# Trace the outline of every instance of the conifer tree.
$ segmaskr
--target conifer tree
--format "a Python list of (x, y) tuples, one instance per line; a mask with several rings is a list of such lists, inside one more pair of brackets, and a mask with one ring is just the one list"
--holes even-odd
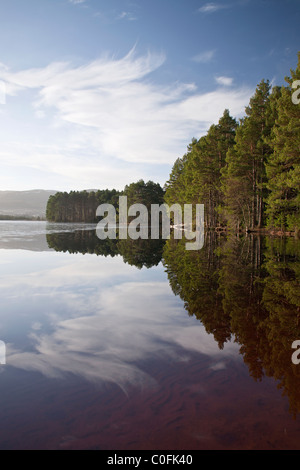
[(233, 148), (228, 151), (226, 159), (227, 164), (222, 172), (223, 176), (222, 180), (225, 199), (226, 216), (230, 225), (242, 225), (246, 228), (252, 229), (263, 226), (263, 213), (264, 185), (266, 181), (265, 167), (265, 163), (271, 151), (269, 146), (266, 141), (266, 137), (271, 133), (271, 126), (268, 122), (269, 112), (269, 103), (270, 85), (268, 81), (262, 80), (258, 86), (254, 95), (250, 100), (249, 106), (245, 109), (246, 115), (241, 121), (236, 133), (235, 144)]
[(237, 123), (235, 119), (231, 117), (228, 110), (225, 110), (217, 125), (212, 125), (208, 131), (207, 135), (203, 136), (199, 140), (193, 139), (188, 148), (187, 152), (182, 159), (178, 159), (174, 165), (169, 180), (166, 185), (166, 194), (165, 199), (166, 203), (170, 205), (175, 203), (184, 204), (204, 204), (205, 208), (205, 223), (207, 227), (214, 227), (220, 224), (219, 207), (222, 203), (223, 198), (221, 190), (221, 171), (225, 164), (227, 151), (233, 145)]
[(294, 92), (293, 83), (300, 79), (300, 51), (298, 57), (298, 64), (295, 71), (291, 70), (291, 76), (284, 78), (289, 85), (281, 88), (281, 94), (277, 102), (277, 118), (269, 142), (273, 151), (266, 165), (266, 170), (268, 179), (267, 186), (269, 193), (267, 204), (268, 225), (271, 227), (276, 227), (282, 230), (300, 230), (300, 165), (300, 103), (294, 102), (293, 97)]

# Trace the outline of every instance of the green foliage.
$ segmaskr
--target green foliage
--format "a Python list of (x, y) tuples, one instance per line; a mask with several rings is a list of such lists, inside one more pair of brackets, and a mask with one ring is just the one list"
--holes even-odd
[(46, 211), (46, 217), (48, 221), (56, 222), (77, 223), (75, 222), (93, 223), (97, 223), (96, 212), (97, 208), (100, 204), (107, 203), (115, 205), (118, 201), (118, 197), (121, 193), (115, 190), (107, 190), (91, 191), (71, 191), (70, 193), (64, 192), (59, 192), (49, 198)]
[(206, 135), (198, 140), (194, 138), (187, 148), (187, 153), (175, 161), (170, 176), (163, 189), (157, 183), (140, 181), (127, 185), (122, 193), (115, 190), (110, 191), (58, 193), (49, 199), (47, 210), (47, 219), (56, 222), (96, 222), (95, 212), (98, 206), (103, 203), (117, 204), (117, 199), (120, 194), (126, 195), (128, 199), (128, 206), (137, 203), (145, 204), (149, 212), (152, 204), (204, 204), (205, 225), (208, 229), (223, 226), (236, 230), (255, 230), (263, 227), (278, 228), (282, 230), (300, 231), (300, 105), (292, 102), (293, 82), (300, 79), (300, 52), (299, 61), (296, 71), (291, 70), (291, 77), (286, 78), (288, 86), (271, 88), (269, 82), (264, 80), (260, 82), (245, 111), (245, 116), (238, 124), (226, 109), (217, 124), (210, 127)]
[(294, 104), (292, 100), (292, 83), (300, 78), (300, 53), (296, 71), (291, 71), (291, 77), (286, 77), (288, 87), (282, 87), (280, 95), (277, 101), (277, 115), (276, 119), (269, 142), (273, 151), (266, 166), (266, 170), (268, 178), (267, 186), (270, 192), (268, 197), (267, 204), (268, 225), (271, 227), (277, 227), (283, 230), (298, 230), (300, 227), (300, 158), (300, 104)]
[(125, 187), (123, 193), (114, 189), (113, 190), (83, 191), (59, 192), (49, 198), (47, 206), (46, 215), (47, 220), (52, 222), (91, 223), (96, 223), (98, 220), (96, 216), (96, 212), (99, 205), (104, 204), (113, 204), (118, 211), (119, 196), (123, 195), (128, 197), (128, 206), (138, 203), (144, 204), (150, 212), (150, 204), (162, 204), (164, 201), (164, 191), (159, 184), (149, 181), (146, 183), (142, 180)]
[(236, 231), (242, 230), (256, 230), (266, 226), (279, 228), (285, 230), (300, 231), (300, 198), (299, 194), (300, 184), (300, 104), (296, 105), (292, 101), (292, 83), (300, 78), (300, 52), (299, 63), (295, 72), (291, 70), (291, 77), (286, 79), (288, 87), (271, 87), (268, 81), (262, 80), (258, 85), (254, 94), (245, 110), (245, 116), (238, 124), (226, 110), (217, 125), (212, 125), (206, 135), (197, 140), (193, 139), (184, 156), (177, 159), (165, 187), (165, 201), (169, 206), (175, 203), (184, 204), (205, 204), (205, 225), (207, 229), (225, 226)]
[(223, 115), (218, 124), (211, 126), (206, 136), (201, 137), (198, 141), (195, 138), (188, 147), (188, 152), (182, 159), (178, 159), (174, 165), (170, 177), (165, 186), (166, 192), (165, 201), (169, 206), (176, 203), (183, 204), (187, 203), (194, 204), (200, 203), (205, 205), (205, 223), (207, 227), (213, 227), (220, 224), (220, 217), (219, 213), (220, 205), (222, 205), (221, 172), (225, 165), (226, 155), (229, 148), (233, 145), (235, 132), (237, 125), (236, 121), (230, 115), (228, 110), (225, 110)]
[(164, 200), (164, 191), (160, 184), (152, 181), (144, 182), (144, 180), (139, 180), (138, 182), (129, 184), (125, 186), (123, 193), (124, 196), (127, 196), (127, 202), (128, 206), (135, 204), (142, 204), (146, 206), (149, 212), (151, 208), (151, 204), (163, 204)]
[(268, 111), (270, 84), (263, 80), (257, 87), (255, 95), (251, 98), (249, 106), (246, 109), (246, 116), (241, 121), (236, 133), (235, 144), (233, 148), (227, 153), (226, 160), (227, 165), (222, 173), (223, 177), (222, 181), (225, 198), (225, 211), (229, 225), (241, 225), (246, 228), (252, 228), (261, 227), (263, 223), (263, 207), (265, 175), (265, 163), (267, 158), (270, 153), (270, 149), (264, 139), (270, 134), (271, 127), (267, 122), (269, 115)]

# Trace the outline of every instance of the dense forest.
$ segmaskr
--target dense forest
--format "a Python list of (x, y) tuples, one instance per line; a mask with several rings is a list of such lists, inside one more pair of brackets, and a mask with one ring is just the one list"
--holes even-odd
[(261, 80), (245, 111), (245, 116), (238, 122), (225, 110), (217, 125), (212, 125), (206, 135), (197, 140), (193, 139), (184, 156), (176, 160), (169, 179), (165, 186), (165, 201), (170, 205), (174, 203), (203, 203), (205, 207), (205, 224), (207, 228), (226, 227), (236, 230), (256, 230), (264, 227), (284, 231), (298, 231), (300, 227), (300, 111), (300, 105), (292, 98), (295, 92), (293, 85), (300, 77), (300, 52), (296, 71), (291, 70), (291, 76), (286, 78), (287, 86), (271, 88), (269, 81)]
[(59, 192), (49, 198), (46, 213), (47, 220), (53, 222), (78, 223), (97, 223), (98, 219), (96, 213), (98, 206), (102, 204), (112, 204), (118, 211), (119, 196), (127, 196), (128, 207), (137, 203), (144, 204), (149, 210), (151, 204), (162, 204), (164, 201), (164, 191), (159, 184), (149, 181), (146, 183), (142, 180), (125, 186), (123, 191), (112, 190), (84, 191)]
[(205, 225), (207, 229), (230, 229), (236, 231), (251, 231), (264, 229), (298, 233), (300, 226), (300, 104), (293, 98), (295, 94), (294, 84), (300, 80), (300, 51), (297, 67), (286, 80), (287, 86), (271, 87), (269, 81), (263, 80), (259, 83), (254, 94), (245, 110), (245, 115), (239, 122), (231, 116), (229, 110), (225, 110), (218, 123), (211, 126), (206, 135), (192, 141), (183, 157), (176, 160), (172, 169), (170, 176), (163, 189), (157, 183), (140, 181), (129, 185), (121, 192), (114, 190), (71, 192), (58, 193), (49, 199), (47, 209), (47, 220), (57, 222), (78, 222), (97, 223), (96, 210), (101, 203), (110, 203), (118, 207), (118, 197), (125, 194), (128, 198), (128, 205), (143, 203), (149, 208), (151, 204), (155, 204), (164, 202), (170, 206), (176, 203), (183, 204), (205, 204)]
[(64, 192), (59, 192), (49, 198), (46, 211), (46, 217), (48, 221), (57, 222), (66, 222), (79, 223), (77, 222), (93, 223), (97, 223), (96, 212), (97, 208), (100, 204), (105, 203), (117, 204), (118, 200), (119, 192), (115, 190), (100, 190), (98, 191), (71, 191), (70, 193)]

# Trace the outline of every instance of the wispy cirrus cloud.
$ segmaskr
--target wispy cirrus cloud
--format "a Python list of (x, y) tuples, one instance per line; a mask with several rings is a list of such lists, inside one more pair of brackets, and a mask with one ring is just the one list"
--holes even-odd
[(223, 3), (209, 2), (208, 2), (201, 6), (198, 10), (199, 13), (206, 14), (211, 14), (221, 10), (237, 7), (242, 7), (246, 6), (249, 2), (250, 0), (234, 0), (229, 3), (225, 3), (225, 0), (223, 0)]
[[(89, 187), (123, 187), (133, 178), (142, 178), (146, 168), (152, 168), (152, 174), (156, 174), (155, 168), (173, 164), (177, 157), (185, 152), (191, 137), (203, 135), (211, 124), (217, 122), (225, 109), (229, 109), (233, 116), (241, 116), (252, 93), (249, 89), (232, 87), (227, 90), (217, 88), (209, 93), (201, 93), (193, 83), (173, 83), (165, 86), (148, 79), (152, 73), (163, 66), (166, 58), (163, 54), (150, 53), (140, 56), (133, 50), (121, 59), (105, 56), (80, 66), (62, 62), (50, 64), (42, 68), (12, 71), (6, 67), (0, 67), (0, 78), (6, 85), (8, 110), (11, 102), (15, 104), (26, 98), (20, 105), (23, 115), (27, 113), (26, 119), (21, 121), (16, 118), (9, 129), (9, 121), (4, 120), (2, 126), (5, 138), (2, 142), (0, 152), (0, 162), (3, 166), (3, 179), (5, 174), (4, 167), (8, 165), (18, 168), (43, 172), (51, 177), (51, 185), (60, 178), (76, 187), (79, 183)], [(211, 51), (200, 58), (199, 62), (207, 60), (215, 54)]]
[(208, 50), (194, 56), (192, 59), (194, 62), (199, 63), (205, 63), (209, 62), (215, 57), (216, 51), (217, 50)]
[(208, 14), (213, 13), (217, 11), (228, 7), (227, 5), (216, 3), (206, 3), (206, 4), (199, 8), (198, 10), (200, 13), (204, 13)]
[(118, 15), (117, 18), (117, 19), (122, 20), (135, 21), (137, 20), (137, 17), (135, 15), (128, 11), (124, 11)]
[(69, 0), (69, 3), (75, 4), (79, 4), (84, 3), (88, 0)]

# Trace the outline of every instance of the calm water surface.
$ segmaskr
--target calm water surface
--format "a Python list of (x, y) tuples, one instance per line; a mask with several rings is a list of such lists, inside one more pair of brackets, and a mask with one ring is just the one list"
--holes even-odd
[(185, 450), (202, 449), (300, 449), (300, 367), (291, 363), (291, 343), (300, 337), (299, 241), (249, 237), (228, 239), (208, 234), (203, 249), (198, 252), (186, 252), (182, 241), (116, 241), (102, 242), (96, 238), (93, 226), (18, 222), (0, 222), (0, 339), (6, 344), (6, 365), (0, 365), (0, 449), (15, 449)]

